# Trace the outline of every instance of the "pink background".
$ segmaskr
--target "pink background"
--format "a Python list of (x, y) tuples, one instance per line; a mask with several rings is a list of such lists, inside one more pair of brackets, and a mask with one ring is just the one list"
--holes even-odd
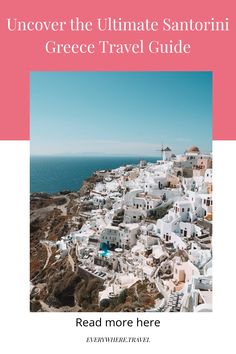
[[(30, 71), (202, 71), (213, 71), (213, 139), (218, 140), (236, 139), (236, 126), (235, 122), (236, 114), (235, 81), (236, 77), (235, 22), (235, 1), (200, 0), (196, 1), (183, 0), (161, 1), (156, 0), (134, 1), (124, 0), (114, 1), (108, 0), (98, 1), (78, 1), (73, 0), (61, 1), (48, 1), (7, 0), (0, 12), (1, 64), (0, 140), (26, 140), (30, 138), (29, 99), (29, 77)], [(97, 31), (87, 32), (11, 32), (7, 30), (7, 18), (16, 18), (20, 20), (68, 20), (76, 16), (84, 20), (94, 20), (99, 17), (121, 17), (125, 20), (142, 20), (146, 18), (153, 20), (160, 20), (165, 17), (169, 17), (175, 20), (186, 20), (190, 18), (203, 21), (213, 17), (217, 20), (222, 20), (228, 17), (230, 22), (230, 32), (181, 32), (173, 33), (153, 32), (145, 33), (127, 32), (105, 33)], [(45, 53), (44, 46), (46, 41), (53, 40), (60, 42), (96, 42), (103, 39), (107, 39), (116, 42), (134, 42), (140, 39), (165, 41), (182, 39), (187, 42), (191, 42), (191, 54), (185, 55), (156, 55), (152, 54), (132, 55), (105, 55), (101, 54), (89, 55), (50, 55)]]

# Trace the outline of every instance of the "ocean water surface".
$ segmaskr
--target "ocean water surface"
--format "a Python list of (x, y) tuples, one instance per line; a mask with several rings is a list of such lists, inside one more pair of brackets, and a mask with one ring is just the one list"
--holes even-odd
[(30, 193), (37, 192), (57, 193), (64, 190), (78, 191), (82, 185), (83, 181), (87, 178), (94, 172), (97, 170), (118, 168), (117, 167), (128, 164), (138, 164), (140, 160), (145, 160), (148, 162), (155, 162), (160, 158), (156, 157), (107, 157), (75, 156), (71, 157), (65, 156), (66, 157), (44, 156), (32, 156), (30, 159)]

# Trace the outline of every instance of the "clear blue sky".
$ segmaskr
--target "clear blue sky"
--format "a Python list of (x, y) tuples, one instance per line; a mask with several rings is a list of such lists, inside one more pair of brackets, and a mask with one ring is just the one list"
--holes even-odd
[(212, 72), (32, 72), (30, 79), (30, 109), (31, 131), (31, 155), (76, 154), (137, 155), (148, 156), (161, 155), (156, 150), (163, 144), (170, 147), (176, 153), (182, 153), (189, 145), (197, 145), (203, 153), (211, 151), (212, 137)]

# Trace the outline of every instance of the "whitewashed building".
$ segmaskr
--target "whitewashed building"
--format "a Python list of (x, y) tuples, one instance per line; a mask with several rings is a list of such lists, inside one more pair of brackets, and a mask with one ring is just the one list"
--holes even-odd
[(108, 248), (129, 248), (133, 247), (136, 243), (137, 241), (136, 236), (138, 232), (139, 228), (139, 224), (125, 224), (123, 223), (118, 226), (108, 226), (102, 231), (100, 241), (107, 244)]

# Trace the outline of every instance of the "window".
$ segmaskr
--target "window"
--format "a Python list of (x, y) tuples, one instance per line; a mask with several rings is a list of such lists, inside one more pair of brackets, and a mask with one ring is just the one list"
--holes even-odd
[(182, 212), (184, 212), (184, 208), (182, 208)]
[(190, 208), (188, 208), (187, 210), (189, 213), (190, 209)]

